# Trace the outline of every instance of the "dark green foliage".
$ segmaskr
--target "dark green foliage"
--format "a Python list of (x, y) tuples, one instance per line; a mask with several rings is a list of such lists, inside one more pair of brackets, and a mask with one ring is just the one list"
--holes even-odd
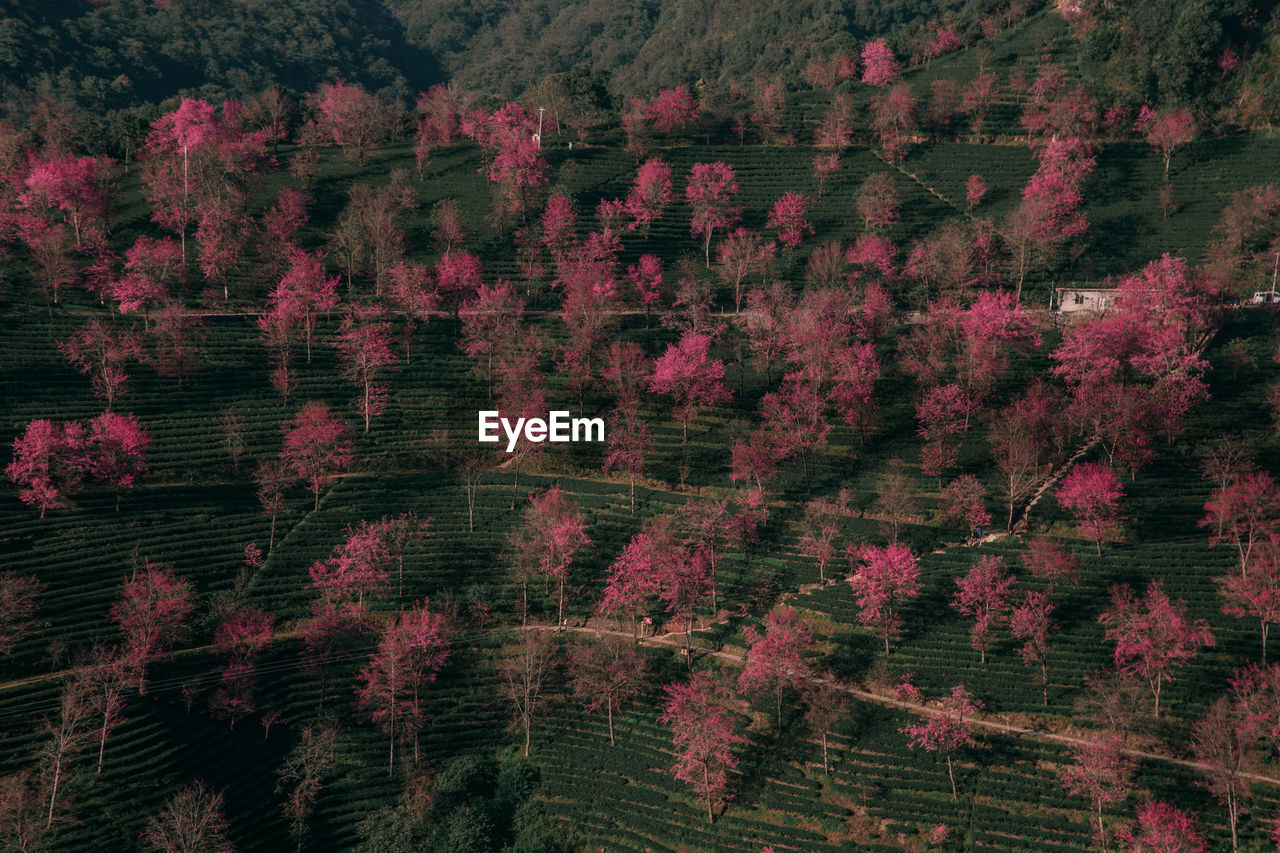
[(357, 853), (415, 853), (422, 850), (422, 839), (419, 819), (413, 815), (403, 806), (380, 808), (358, 824), (360, 843), (356, 849)]
[(181, 92), (192, 92), (215, 102), (225, 97), (245, 97), (275, 83), (298, 92), (310, 92), (322, 81), (343, 77), (394, 97), (405, 98), (437, 81), (438, 73), (431, 55), (405, 43), (397, 23), (377, 0), (239, 0), (235, 2), (177, 2), (161, 4), (146, 0), (107, 0), (101, 4), (72, 0), (31, 3), (14, 1), (0, 4), (0, 79), (29, 91), (41, 85), (96, 110), (165, 99)]
[(1263, 26), (1269, 23), (1276, 6), (1275, 2), (1251, 3), (1240, 0), (1195, 0), (1171, 4), (1160, 0), (1127, 0), (1093, 5), (1090, 17), (1097, 20), (1084, 37), (1083, 58), (1087, 69), (1123, 102), (1205, 104), (1223, 76), (1217, 65), (1222, 52), (1229, 47), (1242, 57), (1266, 42), (1260, 37)]
[(545, 825), (539, 823), (534, 815), (522, 811), (538, 790), (540, 774), (535, 766), (525, 761), (510, 759), (499, 762), (490, 757), (472, 754), (459, 757), (446, 766), (435, 778), (435, 796), (428, 816), (424, 821), (430, 828), (430, 849), (436, 851), (473, 851), (477, 853), (500, 850), (517, 840), (516, 848), (530, 852), (556, 849), (547, 845)]

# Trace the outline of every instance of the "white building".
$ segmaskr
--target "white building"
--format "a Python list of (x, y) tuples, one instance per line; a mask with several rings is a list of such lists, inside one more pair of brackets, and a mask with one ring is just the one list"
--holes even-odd
[(1056, 288), (1056, 310), (1062, 313), (1086, 313), (1101, 314), (1106, 312), (1115, 302), (1119, 293), (1118, 289), (1090, 288)]

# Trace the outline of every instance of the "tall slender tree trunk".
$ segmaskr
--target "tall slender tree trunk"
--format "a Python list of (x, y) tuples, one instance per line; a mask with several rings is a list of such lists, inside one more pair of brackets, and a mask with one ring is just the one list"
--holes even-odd
[(953, 800), (957, 799), (957, 794), (953, 771), (951, 756), (948, 752), (947, 757), (948, 770), (953, 796)]
[[(105, 745), (108, 729), (108, 713), (104, 709), (103, 724), (100, 734), (100, 746), (97, 767), (97, 775), (101, 774), (104, 761)], [(110, 707), (109, 696), (106, 700), (106, 708)]]
[(1232, 838), (1232, 847), (1233, 853), (1237, 853), (1238, 849), (1237, 823), (1238, 819), (1238, 805), (1235, 795), (1231, 794), (1228, 798), (1229, 819)]
[(709, 770), (704, 762), (704, 791), (706, 789), (708, 822), (710, 824), (714, 823), (712, 808), (712, 800), (710, 792), (709, 779)]
[(60, 780), (62, 758), (61, 747), (55, 760), (55, 765), (54, 774), (51, 791), (50, 803), (46, 823), (46, 830), (51, 826)]
[(564, 625), (563, 613), (564, 603), (564, 597), (565, 579), (561, 577), (558, 583), (558, 609), (557, 620), (558, 630), (563, 631)]
[(615, 740), (612, 713), (612, 701), (606, 702), (607, 710), (608, 725), (611, 747), (616, 745)]

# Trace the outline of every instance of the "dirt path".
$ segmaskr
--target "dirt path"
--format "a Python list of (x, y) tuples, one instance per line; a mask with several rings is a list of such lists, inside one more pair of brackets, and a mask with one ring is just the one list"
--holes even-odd
[[(810, 676), (811, 683), (827, 684), (856, 699), (920, 716), (946, 716), (954, 718), (959, 715), (939, 708), (933, 708), (862, 689), (839, 681)], [(1075, 747), (1086, 745), (1093, 742), (1086, 738), (1032, 729), (971, 714), (965, 720), (973, 727), (1017, 737)], [(1165, 763), (1198, 771), (1210, 770), (1207, 764), (1128, 747), (1120, 751), (1133, 758)], [(0, 683), (0, 692), (12, 691), (30, 685), (57, 681), (67, 678), (75, 670), (65, 669)], [(745, 662), (745, 650), (738, 647), (730, 649), (693, 648), (694, 655), (714, 657), (740, 667)], [(639, 639), (639, 644), (681, 650), (684, 646), (684, 632), (674, 631)], [(599, 636), (608, 635), (632, 639), (632, 633), (598, 626), (564, 626), (561, 631)], [(212, 645), (203, 645), (176, 650), (168, 658), (188, 657), (213, 651)], [(1280, 779), (1253, 773), (1241, 773), (1241, 777), (1250, 781), (1280, 786)], [(275, 635), (279, 639), (295, 639), (303, 635), (304, 627), (298, 626)], [(556, 631), (556, 625), (537, 624), (521, 626), (522, 630)], [(694, 633), (704, 632), (727, 621), (722, 620), (694, 629)], [(152, 684), (151, 693), (161, 688), (159, 684)], [(509, 630), (504, 626), (488, 630)]]
[[(811, 676), (808, 681), (817, 684), (827, 684), (848, 695), (864, 701), (922, 716), (943, 716), (957, 718), (958, 714), (937, 708), (932, 708), (861, 689), (838, 681)], [(973, 727), (1029, 739), (1076, 747), (1095, 742), (1085, 738), (1032, 729), (968, 714), (964, 720)], [(1143, 750), (1125, 747), (1119, 751), (1134, 758), (1165, 763), (1199, 771), (1211, 769), (1207, 764), (1185, 759), (1180, 759)], [(714, 657), (739, 665), (744, 664), (745, 650), (736, 648), (732, 651), (694, 648), (694, 654)], [(641, 639), (639, 643), (679, 649), (683, 648), (683, 633), (674, 632)], [(562, 629), (578, 633), (601, 634), (632, 638), (627, 632), (582, 626), (575, 626)], [(1240, 778), (1280, 787), (1280, 779), (1253, 773), (1240, 773)], [(555, 625), (535, 625), (525, 627), (532, 630), (556, 630)], [(708, 628), (694, 629), (702, 632)]]

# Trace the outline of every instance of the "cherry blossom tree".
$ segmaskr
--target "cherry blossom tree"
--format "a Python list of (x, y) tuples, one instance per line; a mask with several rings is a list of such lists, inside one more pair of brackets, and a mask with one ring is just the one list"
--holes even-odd
[(866, 228), (882, 231), (891, 227), (898, 221), (899, 215), (898, 193), (892, 176), (886, 172), (875, 172), (866, 179), (859, 193), (856, 203), (859, 215), (863, 218)]
[(336, 250), (347, 272), (349, 292), (352, 288), (354, 274), (362, 271), (373, 278), (375, 296), (382, 297), (389, 283), (391, 270), (404, 259), (407, 238), (401, 225), (404, 214), (417, 210), (416, 193), (402, 172), (394, 170), (388, 183), (378, 186), (355, 182), (349, 189), (347, 204), (338, 218), (330, 243)]
[(432, 536), (432, 518), (420, 519), (414, 511), (408, 511), (397, 514), (383, 516), (374, 526), (381, 538), (389, 556), (397, 565), (398, 590), (397, 595), (402, 597), (404, 590), (404, 557), (413, 549), (421, 549), (426, 539)]
[(330, 412), (328, 405), (320, 401), (310, 401), (304, 405), (284, 428), (284, 446), (279, 456), (300, 479), (306, 480), (315, 497), (314, 509), (318, 510), (320, 494), (333, 480), (335, 476), (348, 468), (353, 455), (353, 449), (349, 428), (340, 418)]
[(751, 626), (745, 630), (746, 654), (746, 665), (738, 680), (739, 690), (749, 695), (771, 694), (775, 701), (776, 731), (781, 732), (781, 708), (783, 696), (788, 689), (801, 691), (810, 677), (810, 667), (804, 656), (813, 648), (814, 640), (808, 625), (792, 607), (776, 607), (765, 616), (763, 634)]
[(1280, 489), (1268, 472), (1255, 470), (1244, 472), (1216, 488), (1204, 505), (1205, 515), (1199, 523), (1201, 527), (1213, 527), (1217, 531), (1208, 538), (1211, 547), (1225, 542), (1234, 544), (1237, 548), (1242, 579), (1247, 575), (1254, 561), (1255, 550), (1280, 535)]
[(1027, 591), (1022, 600), (1013, 610), (1009, 618), (1010, 631), (1015, 639), (1022, 640), (1024, 644), (1019, 651), (1024, 663), (1028, 665), (1037, 665), (1041, 668), (1036, 680), (1042, 687), (1042, 702), (1047, 708), (1047, 693), (1048, 673), (1047, 658), (1050, 647), (1050, 636), (1056, 625), (1052, 622), (1051, 615), (1055, 608), (1047, 591)]
[(841, 349), (836, 356), (832, 387), (829, 396), (835, 408), (850, 429), (857, 431), (860, 445), (874, 428), (879, 418), (875, 394), (875, 385), (882, 373), (874, 345), (870, 343), (859, 343)]
[(264, 342), (285, 357), (299, 330), (303, 333), (308, 364), (310, 362), (313, 333), (320, 313), (329, 313), (337, 304), (336, 287), (341, 279), (329, 276), (320, 260), (310, 253), (296, 251), (291, 255), (290, 268), (272, 291), (265, 310), (257, 320)]
[[(533, 329), (521, 329), (513, 336), (497, 361), (499, 381), (496, 391), (497, 409), (501, 416), (513, 421), (519, 418), (543, 417), (548, 408), (539, 362), (541, 357), (542, 341)], [(533, 443), (521, 434), (509, 459), (513, 474), (510, 510), (515, 511), (518, 494), (519, 473), (526, 459), (546, 447), (544, 443)], [(508, 464), (504, 457), (504, 466)]]
[(224, 658), (225, 663), (219, 686), (210, 698), (210, 707), (215, 717), (229, 719), (232, 730), (237, 721), (255, 711), (255, 696), (257, 685), (256, 658), (271, 644), (274, 628), (274, 618), (253, 607), (240, 607), (225, 613), (214, 632), (214, 651)]
[(876, 487), (876, 498), (872, 505), (872, 513), (884, 519), (886, 523), (881, 526), (880, 533), (892, 544), (896, 546), (900, 529), (902, 525), (918, 517), (919, 513), (916, 484), (901, 460), (896, 458), (890, 460), (888, 469), (878, 479)]
[(19, 487), (19, 499), (26, 504), (39, 508), (42, 519), (48, 510), (70, 507), (70, 496), (80, 488), (87, 467), (86, 453), (88, 440), (82, 425), (74, 422), (60, 426), (48, 420), (39, 419), (29, 422), (22, 435), (15, 440), (13, 458), (5, 470), (6, 475)]
[(728, 234), (718, 249), (716, 272), (721, 281), (732, 284), (734, 288), (735, 311), (741, 311), (742, 284), (749, 275), (766, 275), (777, 248), (773, 242), (767, 243), (755, 232), (739, 227)]
[(1196, 760), (1202, 764), (1203, 784), (1228, 811), (1228, 820), (1231, 832), (1233, 853), (1239, 849), (1237, 827), (1239, 817), (1244, 810), (1244, 803), (1252, 794), (1248, 776), (1257, 773), (1261, 765), (1261, 757), (1257, 745), (1257, 733), (1249, 719), (1239, 714), (1226, 697), (1218, 697), (1207, 713), (1194, 724), (1192, 732), (1192, 752)]
[(920, 595), (919, 571), (915, 556), (905, 546), (891, 545), (883, 547), (850, 545), (847, 551), (851, 567), (850, 583), (860, 610), (858, 619), (862, 624), (879, 632), (883, 638), (886, 656), (890, 654), (889, 647), (890, 639), (897, 633), (901, 624), (900, 609), (906, 602)]
[(18, 643), (35, 631), (34, 619), (37, 609), (37, 600), (40, 593), (44, 591), (46, 585), (35, 576), (19, 574), (13, 571), (0, 572), (0, 655), (7, 655), (13, 652)]
[(758, 80), (752, 94), (752, 109), (748, 119), (753, 126), (757, 137), (761, 144), (769, 144), (774, 138), (782, 121), (782, 117), (785, 105), (785, 89), (780, 83)]
[(1069, 89), (1065, 73), (1060, 68), (1047, 64), (1042, 66), (1036, 79), (1028, 88), (1021, 121), (1028, 134), (1028, 143), (1034, 152), (1055, 141), (1076, 145), (1089, 145), (1095, 137), (1098, 119), (1096, 103), (1081, 84)]
[(625, 212), (633, 219), (629, 227), (629, 231), (642, 227), (647, 238), (651, 224), (660, 218), (673, 198), (671, 168), (661, 159), (653, 158), (646, 161), (639, 169), (631, 189), (624, 203)]
[(1116, 832), (1116, 839), (1129, 850), (1147, 853), (1210, 853), (1196, 826), (1192, 816), (1164, 802), (1153, 800), (1138, 807), (1135, 823), (1123, 827)]
[(953, 382), (930, 390), (916, 406), (916, 417), (919, 424), (918, 433), (927, 441), (921, 453), (921, 469), (923, 473), (936, 475), (940, 479), (944, 470), (954, 464), (958, 455), (958, 437), (967, 429), (973, 405), (963, 390)]
[(181, 303), (173, 301), (162, 308), (150, 330), (150, 337), (152, 345), (148, 360), (158, 375), (176, 378), (181, 390), (184, 378), (198, 370), (201, 362), (200, 345), (206, 338), (202, 330), (203, 320), (196, 314), (187, 310)]
[(849, 504), (852, 495), (846, 490), (842, 490), (834, 501), (819, 497), (812, 498), (805, 504), (802, 516), (796, 521), (795, 528), (798, 535), (798, 546), (802, 552), (816, 560), (819, 568), (820, 583), (826, 585), (825, 567), (840, 551), (838, 544), (841, 534), (841, 519), (850, 513)]
[(977, 206), (986, 195), (988, 188), (984, 178), (979, 174), (975, 174), (970, 176), (966, 183), (966, 199), (968, 207), (971, 210)]
[(427, 324), (431, 316), (440, 306), (441, 298), (431, 274), (424, 265), (400, 261), (389, 270), (390, 287), (388, 293), (388, 301), (393, 311), (401, 315), (402, 326), (400, 335), (404, 346), (404, 357), (407, 364), (411, 362), (412, 340), (418, 326)]
[(419, 126), (419, 133), (429, 145), (443, 147), (452, 144), (462, 133), (462, 124), (474, 101), (472, 94), (459, 88), (455, 82), (435, 84), (425, 93), (421, 93), (416, 102), (416, 110), (422, 117)]
[(982, 529), (991, 524), (991, 517), (985, 505), (986, 489), (972, 474), (964, 474), (953, 480), (944, 487), (940, 494), (940, 517), (950, 523), (959, 523), (968, 528), (970, 540)]
[(479, 170), (489, 178), (494, 199), (494, 220), (500, 234), (508, 223), (523, 218), (538, 189), (547, 183), (549, 167), (542, 155), (539, 141), (535, 139), (536, 119), (516, 104), (508, 104), (495, 111), (479, 124), (474, 136), (479, 144), (487, 151), (486, 164)]
[(672, 571), (671, 563), (685, 556), (673, 529), (671, 516), (661, 516), (645, 522), (644, 529), (633, 536), (611, 567), (602, 598), (596, 609), (603, 615), (628, 617), (633, 623), (633, 637), (638, 638), (639, 620), (657, 597), (663, 581)]
[(666, 136), (671, 138), (677, 130), (685, 130), (698, 116), (697, 105), (683, 85), (679, 85), (672, 89), (661, 89), (653, 100), (645, 109), (645, 118)]
[(1112, 586), (1109, 590), (1113, 606), (1097, 618), (1105, 627), (1106, 638), (1116, 643), (1113, 658), (1118, 669), (1147, 681), (1154, 696), (1154, 715), (1159, 717), (1161, 692), (1164, 683), (1172, 680), (1176, 669), (1194, 657), (1199, 648), (1215, 646), (1214, 637), (1205, 621), (1187, 619), (1185, 601), (1170, 601), (1158, 580), (1150, 583), (1140, 599), (1127, 584)]
[(996, 74), (986, 71), (981, 71), (964, 86), (962, 93), (962, 110), (970, 116), (973, 136), (980, 138), (982, 129), (987, 113), (1000, 94)]
[(116, 510), (119, 510), (120, 490), (132, 487), (136, 479), (146, 468), (145, 461), (150, 439), (134, 417), (107, 412), (90, 422), (85, 458), (89, 472), (95, 479), (113, 484), (116, 489)]
[(659, 394), (669, 394), (673, 400), (675, 416), (682, 422), (682, 442), (687, 445), (688, 426), (701, 408), (727, 402), (733, 396), (723, 383), (724, 363), (709, 356), (710, 336), (689, 330), (660, 357), (656, 360), (653, 373), (649, 381), (649, 391)]
[(91, 739), (92, 733), (89, 728), (89, 720), (93, 713), (92, 688), (81, 670), (64, 680), (58, 699), (56, 713), (43, 719), (41, 733), (48, 736), (48, 741), (42, 745), (40, 756), (48, 778), (46, 783), (49, 802), (45, 823), (46, 831), (52, 826), (63, 777), (77, 755), (82, 752)]
[(808, 455), (811, 451), (825, 444), (832, 427), (823, 416), (825, 405), (814, 386), (796, 373), (786, 374), (779, 390), (765, 393), (761, 403), (761, 415), (763, 427), (775, 458), (779, 461), (800, 455), (807, 489), (809, 485)]
[(142, 358), (141, 343), (131, 331), (115, 332), (96, 317), (76, 330), (70, 338), (58, 344), (59, 349), (73, 366), (83, 374), (90, 376), (94, 394), (104, 399), (109, 410), (117, 398), (127, 390), (129, 362)]
[(281, 273), (291, 253), (300, 248), (298, 232), (311, 220), (307, 208), (314, 201), (305, 189), (296, 187), (283, 187), (270, 208), (263, 213), (261, 218), (260, 253), (275, 267), (279, 266)]
[(1081, 561), (1077, 556), (1049, 537), (1042, 535), (1031, 537), (1027, 542), (1027, 549), (1021, 557), (1023, 565), (1036, 577), (1045, 582), (1051, 591), (1055, 583), (1076, 585), (1080, 583)]
[(954, 801), (957, 797), (952, 760), (953, 754), (958, 750), (976, 742), (964, 718), (978, 710), (969, 691), (960, 684), (952, 688), (950, 696), (943, 704), (942, 710), (930, 715), (926, 722), (909, 725), (900, 730), (908, 739), (908, 744), (912, 749), (922, 748), (928, 752), (940, 752), (945, 754)]
[(839, 154), (835, 152), (816, 154), (813, 160), (814, 180), (818, 200), (822, 199), (824, 189), (827, 183), (839, 169)]
[(661, 304), (663, 279), (661, 257), (651, 254), (644, 254), (639, 257), (636, 264), (628, 265), (626, 271), (627, 279), (637, 301), (644, 309), (646, 318), (646, 329), (648, 326), (651, 308)]
[(309, 588), (318, 590), (321, 604), (329, 605), (333, 610), (344, 612), (352, 622), (363, 620), (367, 607), (366, 598), (380, 597), (384, 594), (392, 556), (381, 522), (371, 522), (362, 519), (359, 524), (346, 528), (344, 539), (326, 559), (318, 561), (311, 567)]
[(58, 211), (75, 232), (76, 248), (80, 248), (82, 232), (89, 223), (105, 219), (110, 198), (110, 183), (112, 160), (104, 157), (79, 157), (64, 155), (34, 163), (22, 182), (18, 200), (24, 207), (38, 211)]
[(420, 604), (400, 613), (384, 632), (375, 653), (357, 676), (358, 686), (355, 708), (379, 726), (389, 737), (388, 776), (394, 772), (395, 743), (414, 741), (416, 754), (417, 735), (425, 718), (420, 696), (422, 688), (433, 681), (451, 656), (444, 615), (429, 611), (425, 600)]
[(661, 561), (657, 564), (664, 572), (658, 579), (657, 598), (667, 603), (667, 612), (671, 613), (684, 624), (685, 644), (683, 652), (690, 666), (692, 662), (691, 639), (694, 615), (714, 590), (714, 584), (708, 550), (703, 549), (684, 550), (676, 560)]
[(777, 239), (779, 243), (792, 249), (798, 248), (804, 236), (814, 234), (813, 227), (804, 216), (810, 199), (799, 193), (790, 190), (776, 201), (766, 220), (766, 226), (777, 229)]
[(1237, 576), (1233, 573), (1225, 577), (1213, 579), (1218, 583), (1223, 613), (1237, 618), (1255, 618), (1259, 620), (1261, 629), (1261, 654), (1264, 664), (1267, 656), (1267, 642), (1270, 625), (1280, 623), (1280, 541), (1272, 539), (1262, 548), (1261, 553), (1248, 574)]
[(739, 188), (732, 168), (721, 161), (711, 163), (695, 163), (691, 168), (685, 194), (692, 210), (691, 223), (691, 234), (704, 237), (704, 252), (706, 268), (710, 269), (710, 244), (715, 230), (726, 230), (738, 221), (741, 215), (741, 208), (733, 203)]
[(1097, 823), (1097, 838), (1100, 845), (1106, 847), (1107, 834), (1103, 820), (1104, 809), (1121, 802), (1127, 797), (1132, 787), (1132, 779), (1135, 769), (1133, 762), (1121, 750), (1121, 746), (1117, 738), (1106, 738), (1087, 742), (1074, 750), (1075, 762), (1060, 769), (1060, 777), (1069, 793), (1087, 798), (1095, 812)]
[(615, 410), (616, 416), (610, 421), (613, 425), (606, 436), (605, 453), (601, 466), (605, 472), (618, 471), (626, 473), (630, 482), (631, 512), (635, 514), (635, 481), (644, 477), (644, 463), (651, 445), (649, 428), (640, 417), (636, 406), (621, 405)]
[(77, 677), (82, 677), (91, 693), (91, 703), (94, 711), (101, 715), (101, 724), (98, 728), (99, 751), (96, 775), (101, 775), (105, 754), (105, 744), (111, 732), (122, 720), (125, 707), (125, 692), (132, 682), (127, 661), (117, 646), (105, 647), (95, 645), (88, 663), (82, 667)]
[(177, 108), (153, 121), (142, 151), (143, 179), (152, 209), (152, 222), (179, 235), (184, 261), (186, 257), (186, 235), (193, 223), (202, 223), (205, 233), (201, 241), (213, 253), (205, 270), (207, 276), (215, 273), (214, 267), (225, 267), (238, 251), (240, 232), (226, 227), (239, 217), (244, 204), (247, 183), (256, 161), (265, 153), (265, 133), (245, 134), (235, 116), (224, 109), (222, 116), (206, 101), (183, 98)]
[(435, 269), (438, 290), (443, 300), (457, 308), (478, 294), (479, 289), (483, 282), (481, 263), (476, 256), (466, 250), (456, 250), (438, 259)]
[(512, 703), (512, 730), (522, 729), (524, 734), (524, 757), (528, 757), (531, 744), (531, 730), (534, 719), (547, 700), (544, 692), (545, 682), (557, 664), (557, 649), (552, 632), (542, 626), (530, 625), (519, 632), (519, 637), (501, 646), (499, 667), (500, 693)]
[(324, 84), (308, 98), (315, 115), (308, 129), (315, 136), (342, 147), (347, 157), (363, 164), (364, 158), (386, 138), (395, 123), (392, 108), (377, 96), (366, 92), (360, 85), (340, 81)]
[(32, 274), (47, 302), (58, 304), (62, 289), (77, 282), (78, 276), (72, 253), (74, 249), (70, 230), (62, 224), (34, 215), (19, 215), (12, 219), (18, 237), (27, 246), (32, 262)]
[(965, 576), (956, 578), (957, 591), (952, 600), (952, 606), (961, 613), (974, 619), (975, 623), (971, 631), (971, 646), (980, 652), (981, 662), (985, 665), (985, 654), (994, 639), (994, 632), (1002, 624), (1008, 622), (1012, 605), (1010, 599), (1015, 579), (1004, 571), (1003, 558), (995, 555), (988, 555), (981, 558)]
[(387, 386), (376, 381), (380, 371), (393, 365), (398, 359), (391, 347), (389, 325), (382, 317), (380, 311), (358, 309), (344, 317), (334, 344), (339, 353), (340, 370), (344, 378), (362, 388), (363, 394), (356, 407), (359, 414), (363, 416), (366, 434), (369, 430), (370, 418), (384, 412), (388, 393)]
[(689, 784), (697, 796), (706, 802), (709, 823), (714, 822), (714, 805), (728, 801), (728, 773), (737, 766), (738, 760), (732, 751), (733, 747), (746, 742), (746, 738), (736, 732), (732, 713), (726, 706), (724, 687), (709, 673), (700, 671), (693, 674), (687, 682), (667, 684), (665, 702), (659, 720), (672, 728), (677, 761), (672, 770), (676, 778)]
[(223, 794), (210, 791), (198, 780), (181, 789), (169, 799), (159, 813), (151, 817), (141, 837), (151, 849), (167, 853), (180, 853), (184, 851), (199, 851), (203, 853), (232, 853), (234, 847), (226, 837), (229, 824), (223, 813)]
[(523, 523), (512, 540), (514, 549), (525, 553), (527, 561), (535, 564), (538, 570), (548, 581), (555, 580), (557, 587), (557, 625), (564, 625), (565, 592), (570, 569), (577, 552), (591, 545), (581, 513), (576, 503), (557, 487), (552, 488), (532, 498), (524, 514)]
[(597, 642), (576, 644), (570, 648), (568, 659), (570, 682), (573, 695), (584, 702), (587, 713), (597, 713), (602, 710), (606, 713), (611, 747), (616, 745), (613, 721), (614, 713), (641, 695), (646, 685), (649, 667), (648, 660), (642, 651), (623, 639), (613, 636), (607, 636)]
[(260, 503), (262, 514), (271, 516), (271, 524), (268, 553), (273, 551), (277, 516), (290, 510), (284, 494), (288, 487), (293, 484), (295, 477), (288, 464), (282, 460), (267, 460), (260, 460), (253, 474), (256, 496)]
[(1058, 501), (1076, 517), (1078, 533), (1085, 538), (1095, 540), (1098, 555), (1101, 556), (1101, 545), (1103, 541), (1117, 541), (1121, 536), (1120, 524), (1125, 518), (1120, 514), (1118, 504), (1122, 493), (1118, 480), (1110, 469), (1098, 463), (1083, 463), (1074, 467), (1063, 479), (1057, 493)]
[(485, 378), (491, 400), (493, 393), (495, 359), (500, 360), (503, 349), (516, 334), (525, 308), (524, 301), (519, 298), (510, 282), (500, 279), (495, 285), (480, 284), (473, 298), (466, 302), (460, 315), (462, 322), (460, 347), (471, 357), (477, 359), (477, 371)]
[(882, 151), (891, 163), (900, 163), (906, 153), (909, 141), (918, 128), (917, 103), (909, 83), (902, 82), (893, 85), (884, 93), (873, 97), (871, 103), (872, 118), (871, 127), (879, 135)]
[(1148, 143), (1160, 152), (1164, 162), (1164, 177), (1167, 182), (1172, 153), (1178, 148), (1190, 143), (1195, 138), (1195, 123), (1189, 111), (1184, 108), (1174, 108), (1155, 112), (1145, 105), (1140, 113), (1136, 123), (1136, 128), (1143, 133)]
[(323, 784), (323, 778), (333, 768), (338, 730), (334, 721), (309, 724), (302, 729), (298, 741), (275, 772), (278, 777), (276, 791), (285, 794), (283, 809), (292, 836), (299, 851), (308, 831), (308, 822)]
[(175, 574), (171, 566), (147, 560), (135, 567), (129, 579), (122, 584), (120, 600), (110, 609), (110, 617), (125, 636), (123, 652), (129, 669), (136, 674), (139, 693), (145, 693), (145, 673), (148, 659), (165, 650), (186, 634), (186, 621), (193, 608), (193, 588), (190, 581)]
[(862, 77), (862, 82), (868, 85), (880, 88), (887, 88), (897, 77), (898, 71), (896, 58), (884, 39), (878, 39), (865, 43), (861, 53), (861, 58), (863, 70)]
[(835, 723), (844, 712), (849, 702), (849, 696), (839, 688), (829, 674), (825, 679), (812, 682), (805, 688), (804, 697), (806, 707), (805, 718), (811, 730), (819, 736), (822, 742), (824, 773), (830, 773), (828, 754), (828, 737)]

